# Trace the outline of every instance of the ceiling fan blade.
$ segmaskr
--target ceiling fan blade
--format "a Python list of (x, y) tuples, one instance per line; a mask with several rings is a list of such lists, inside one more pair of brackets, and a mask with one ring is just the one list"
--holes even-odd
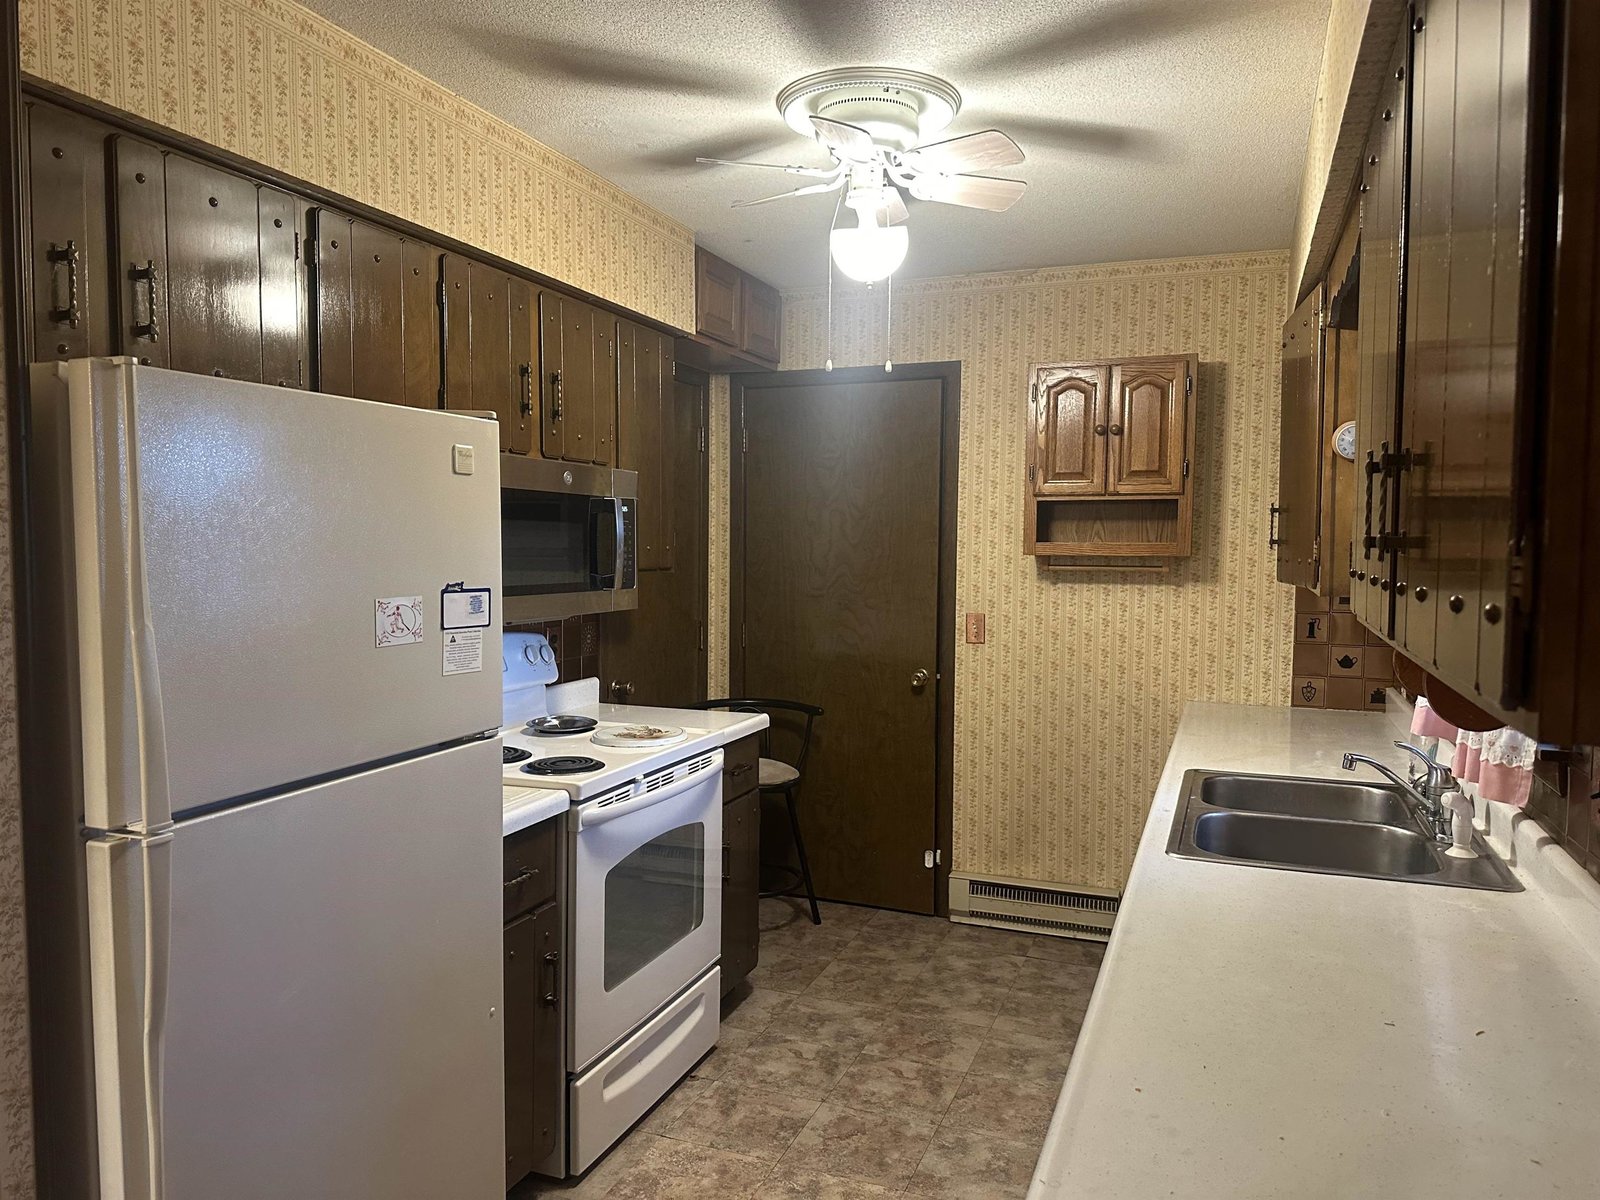
[(828, 169), (710, 157), (696, 157), (695, 162), (703, 164), (773, 169), (796, 175), (817, 178), (831, 178), (839, 173), (839, 169)]
[(886, 224), (892, 226), (902, 223), (908, 219), (908, 210), (898, 188), (892, 187), (886, 189), (889, 193), (887, 203), (887, 219)]
[(732, 161), (743, 161), (791, 152), (794, 145), (793, 136), (783, 137), (774, 132), (771, 121), (745, 128), (738, 128), (648, 150), (638, 157), (639, 164), (659, 171), (674, 172), (699, 171), (695, 161), (700, 157)]
[(905, 154), (902, 161), (914, 170), (927, 170), (950, 174), (990, 170), (1022, 163), (1026, 155), (1013, 139), (995, 128), (913, 148)]
[(873, 158), (876, 153), (876, 146), (870, 133), (860, 127), (812, 115), (810, 120), (820, 140), (841, 158), (856, 161), (863, 161)]
[(1019, 200), (1027, 188), (1026, 182), (1017, 180), (966, 175), (929, 175), (920, 177), (912, 185), (912, 195), (918, 199), (1003, 213)]
[(1160, 157), (1161, 138), (1152, 131), (1135, 127), (1060, 117), (1034, 117), (1007, 115), (998, 118), (1037, 149), (1056, 149), (1080, 153), (1148, 159)]
[(817, 184), (810, 185), (782, 193), (751, 200), (739, 201), (733, 203), (732, 207), (737, 208), (749, 207), (787, 198), (835, 190), (840, 184), (841, 180), (832, 180)]
[(613, 50), (527, 36), (502, 27), (477, 25), (457, 27), (462, 38), (475, 50), (515, 70), (519, 74), (569, 80), (575, 84), (591, 86), (599, 85), (632, 91), (729, 99), (737, 99), (757, 85), (755, 80), (739, 78), (724, 72), (708, 72), (691, 64), (645, 54), (619, 53)]

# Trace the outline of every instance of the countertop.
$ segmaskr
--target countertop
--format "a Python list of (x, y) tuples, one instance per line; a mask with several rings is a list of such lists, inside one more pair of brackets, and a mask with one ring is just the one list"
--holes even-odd
[[(595, 717), (598, 721), (678, 726), (697, 731), (686, 741), (672, 748), (684, 757), (706, 749), (725, 745), (766, 728), (771, 720), (763, 714), (598, 703), (598, 680), (587, 679), (551, 688), (552, 710)], [(558, 789), (504, 786), (503, 791), (503, 837), (566, 812), (571, 805), (567, 793)]]
[(1386, 715), (1194, 703), (1184, 713), (1143, 834), (1105, 958), (1029, 1193), (1030, 1198), (1253, 1200), (1595, 1197), (1600, 1181), (1600, 888), (1532, 824), (1498, 805), (1490, 838), (1528, 890), (1499, 893), (1257, 868), (1168, 857), (1165, 849), (1184, 771), (1201, 768), (1347, 778), (1338, 761), (1345, 749), (1370, 753), (1398, 769), (1405, 765)]

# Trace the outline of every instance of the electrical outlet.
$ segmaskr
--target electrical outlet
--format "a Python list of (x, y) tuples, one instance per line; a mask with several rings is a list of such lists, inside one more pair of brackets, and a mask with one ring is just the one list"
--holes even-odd
[(970, 644), (984, 644), (986, 640), (986, 614), (980, 612), (976, 613), (967, 613), (965, 617), (965, 641)]

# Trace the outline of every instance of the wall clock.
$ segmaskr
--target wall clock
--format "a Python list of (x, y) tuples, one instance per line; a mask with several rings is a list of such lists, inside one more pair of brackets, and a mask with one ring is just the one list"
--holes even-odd
[(1340, 457), (1353, 462), (1356, 456), (1356, 423), (1351, 420), (1340, 425), (1333, 434), (1332, 445), (1334, 450)]

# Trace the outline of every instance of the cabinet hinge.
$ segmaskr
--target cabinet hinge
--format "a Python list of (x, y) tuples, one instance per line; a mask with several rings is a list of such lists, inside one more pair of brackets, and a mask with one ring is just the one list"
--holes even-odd
[(703, 454), (707, 452), (708, 446), (707, 433), (706, 428), (702, 427), (697, 430), (697, 446), (698, 452)]
[(1036, 465), (1030, 465), (1028, 469), (1028, 478), (1030, 483), (1034, 482), (1036, 475)]
[(295, 260), (300, 261), (302, 252), (301, 243), (301, 234), (297, 229), (294, 233), (294, 252)]
[(742, 648), (747, 646), (747, 633), (746, 626), (741, 622), (740, 639), (740, 646)]
[(925, 869), (931, 869), (942, 862), (942, 851), (935, 849), (929, 849), (924, 851), (924, 858), (923, 860)]
[(1186, 479), (1190, 473), (1190, 462), (1187, 457), (1183, 460), (1182, 467), (1182, 477)]
[(707, 648), (706, 627), (704, 622), (698, 622), (698, 649), (704, 652)]
[(1192, 396), (1193, 390), (1193, 377), (1186, 374), (1185, 389), (1185, 394), (1188, 396)]
[(747, 427), (741, 427), (741, 453), (749, 453), (749, 436)]
[(1030, 385), (1030, 400), (1036, 403), (1038, 398), (1038, 384), (1036, 382)]

